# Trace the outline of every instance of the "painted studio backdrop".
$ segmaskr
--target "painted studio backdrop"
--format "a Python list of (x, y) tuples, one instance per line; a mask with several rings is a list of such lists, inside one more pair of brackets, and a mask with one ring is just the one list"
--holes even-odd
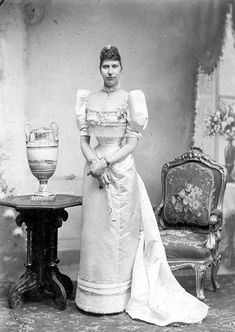
[[(29, 169), (25, 146), (24, 123), (29, 120), (34, 127), (47, 126), (54, 120), (59, 124), (59, 154), (56, 172), (49, 181), (49, 188), (57, 193), (81, 194), (84, 159), (80, 151), (80, 140), (74, 114), (75, 98), (77, 89), (97, 90), (103, 86), (99, 73), (99, 53), (102, 47), (108, 44), (118, 46), (124, 67), (120, 86), (127, 90), (141, 89), (145, 92), (149, 114), (149, 122), (142, 139), (138, 144), (135, 154), (137, 167), (146, 185), (152, 203), (158, 205), (161, 195), (160, 172), (164, 162), (171, 160), (187, 150), (191, 143), (194, 131), (197, 77), (199, 65), (208, 73), (212, 72), (221, 53), (221, 46), (224, 33), (225, 15), (228, 10), (228, 1), (150, 0), (122, 1), (108, 0), (77, 0), (19, 1), (6, 0), (0, 7), (0, 148), (8, 153), (8, 159), (4, 161), (4, 176), (10, 188), (14, 188), (16, 194), (27, 194), (36, 191), (38, 184)], [(79, 250), (80, 206), (69, 210), (70, 217), (61, 230), (59, 236), (59, 245), (61, 250)]]

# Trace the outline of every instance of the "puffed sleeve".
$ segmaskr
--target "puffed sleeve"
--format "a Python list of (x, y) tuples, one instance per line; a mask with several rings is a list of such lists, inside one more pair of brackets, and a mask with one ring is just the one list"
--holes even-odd
[(147, 124), (148, 120), (148, 112), (144, 93), (140, 90), (134, 90), (130, 92), (129, 91), (127, 102), (127, 125), (126, 130), (125, 137), (136, 137), (140, 139), (142, 135), (142, 132), (145, 128)]
[(90, 93), (91, 95), (90, 91), (86, 90), (80, 90), (80, 88), (77, 92), (76, 99), (76, 104), (75, 108), (76, 120), (78, 127), (80, 131), (80, 135), (83, 136), (89, 136), (87, 123), (86, 118), (86, 106)]

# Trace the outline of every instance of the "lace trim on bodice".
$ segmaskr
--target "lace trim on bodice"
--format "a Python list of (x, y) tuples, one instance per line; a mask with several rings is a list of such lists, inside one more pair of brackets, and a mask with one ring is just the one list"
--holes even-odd
[(87, 109), (86, 114), (86, 118), (88, 126), (100, 125), (107, 126), (123, 126), (127, 121), (127, 113), (126, 108), (121, 107), (111, 111), (98, 111), (94, 109)]

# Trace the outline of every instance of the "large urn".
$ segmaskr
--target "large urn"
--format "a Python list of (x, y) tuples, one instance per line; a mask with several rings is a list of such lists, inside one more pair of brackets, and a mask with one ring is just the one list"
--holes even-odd
[(25, 125), (26, 147), (29, 166), (33, 175), (39, 180), (39, 188), (37, 192), (32, 196), (32, 199), (51, 199), (55, 197), (54, 193), (49, 192), (47, 186), (48, 180), (54, 173), (57, 165), (58, 147), (59, 140), (58, 135), (58, 126), (56, 122), (52, 122), (49, 128), (42, 127), (36, 129), (32, 129), (32, 125), (29, 121)]
[(232, 176), (232, 172), (234, 167), (235, 153), (235, 147), (233, 146), (233, 142), (234, 138), (231, 136), (227, 136), (229, 137), (226, 137), (227, 142), (228, 142), (226, 146), (225, 147), (224, 151), (225, 161), (225, 167), (227, 171), (227, 182), (234, 182), (234, 180)]

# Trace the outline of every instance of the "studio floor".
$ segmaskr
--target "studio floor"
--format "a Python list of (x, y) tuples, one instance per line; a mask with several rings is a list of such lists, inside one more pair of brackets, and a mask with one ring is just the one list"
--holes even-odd
[[(68, 302), (66, 310), (60, 311), (54, 308), (52, 300), (47, 298), (40, 302), (26, 302), (22, 308), (13, 310), (8, 308), (8, 303), (7, 298), (8, 290), (12, 283), (10, 282), (0, 282), (0, 332), (31, 331), (40, 331), (45, 332), (58, 331), (56, 332), (65, 331), (69, 332), (76, 331), (86, 332), (90, 331), (101, 332), (121, 332), (125, 331), (146, 332), (153, 332), (162, 331), (167, 332), (172, 331), (176, 332), (181, 331), (189, 332), (208, 331), (212, 332), (235, 331), (235, 275), (220, 275), (219, 279), (221, 287), (215, 294), (208, 279), (206, 283), (206, 302), (210, 307), (209, 314), (202, 324), (196, 324), (180, 327), (175, 327), (171, 326), (165, 327), (159, 327), (139, 321), (131, 319), (125, 312), (120, 314), (112, 315), (92, 315), (78, 310), (74, 302), (74, 294)], [(195, 294), (195, 280), (193, 276), (179, 277), (177, 278), (189, 293)], [(74, 291), (76, 286), (74, 282)]]

